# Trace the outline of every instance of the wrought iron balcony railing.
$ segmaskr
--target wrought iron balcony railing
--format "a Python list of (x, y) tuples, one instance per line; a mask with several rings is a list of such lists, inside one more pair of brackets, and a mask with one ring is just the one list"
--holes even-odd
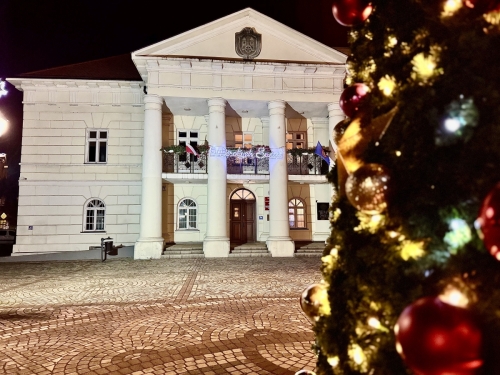
[(199, 156), (195, 156), (191, 154), (183, 153), (184, 154), (172, 153), (163, 153), (163, 173), (207, 173), (207, 154), (200, 154)]
[[(207, 173), (207, 154), (201, 154), (197, 156), (189, 154), (163, 153), (163, 172), (168, 173)], [(328, 171), (328, 166), (319, 155), (307, 153), (308, 154), (294, 155), (287, 153), (287, 167), (289, 175), (325, 175)], [(269, 158), (246, 157), (244, 158), (229, 156), (227, 159), (227, 174), (252, 174), (265, 175), (269, 174)]]

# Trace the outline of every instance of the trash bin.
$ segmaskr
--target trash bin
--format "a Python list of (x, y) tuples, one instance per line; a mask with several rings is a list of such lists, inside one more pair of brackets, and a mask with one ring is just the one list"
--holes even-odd
[(109, 255), (114, 256), (118, 255), (118, 250), (117, 248), (113, 248), (113, 241), (109, 241), (105, 242), (105, 252)]

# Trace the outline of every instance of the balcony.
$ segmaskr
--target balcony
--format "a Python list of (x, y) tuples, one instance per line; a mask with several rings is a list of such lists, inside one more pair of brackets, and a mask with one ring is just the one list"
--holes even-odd
[[(170, 173), (195, 174), (207, 174), (207, 154), (203, 153), (198, 156), (184, 153), (175, 153), (163, 152), (163, 173)], [(304, 154), (291, 153), (287, 153), (287, 169), (289, 175), (325, 175), (328, 171), (328, 165), (316, 154), (304, 152)], [(227, 175), (269, 175), (269, 158), (252, 156), (250, 157), (227, 156)]]

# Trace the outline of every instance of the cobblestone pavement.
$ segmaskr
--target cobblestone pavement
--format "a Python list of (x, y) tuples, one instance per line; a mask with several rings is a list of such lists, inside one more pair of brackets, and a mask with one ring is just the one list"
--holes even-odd
[(105, 262), (89, 261), (30, 263), (0, 263), (0, 374), (107, 374), (111, 375), (168, 374), (255, 374), (292, 375), (300, 369), (314, 370), (315, 360), (311, 347), (314, 338), (311, 325), (300, 310), (299, 295), (309, 284), (320, 281), (320, 259), (313, 258), (166, 259), (150, 261), (117, 260)]

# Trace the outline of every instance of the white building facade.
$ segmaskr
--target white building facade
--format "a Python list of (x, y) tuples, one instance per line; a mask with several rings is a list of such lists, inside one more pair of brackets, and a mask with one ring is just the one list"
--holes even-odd
[[(71, 65), (62, 75), (35, 73), (8, 80), (24, 93), (24, 113), (17, 238), (12, 255), (49, 252), (86, 250), (100, 244), (100, 238), (110, 236), (117, 245), (134, 246), (135, 259), (160, 258), (165, 243), (202, 242), (205, 257), (227, 257), (232, 243), (265, 242), (272, 256), (294, 256), (294, 241), (325, 241), (331, 232), (325, 207), (331, 202), (332, 190), (325, 177), (328, 168), (323, 160), (311, 151), (319, 143), (332, 147), (333, 127), (345, 118), (338, 105), (345, 75), (345, 54), (321, 44), (249, 8), (135, 52), (130, 57), (138, 73), (136, 79), (94, 78), (71, 77)], [(192, 145), (199, 155), (181, 153), (186, 145)]]

